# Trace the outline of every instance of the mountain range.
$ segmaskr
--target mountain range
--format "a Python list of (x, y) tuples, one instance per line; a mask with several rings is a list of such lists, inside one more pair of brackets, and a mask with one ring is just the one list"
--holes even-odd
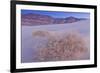
[(87, 20), (84, 18), (77, 18), (72, 16), (64, 18), (55, 18), (51, 16), (47, 15), (38, 14), (32, 13), (28, 13), (30, 14), (21, 14), (21, 24), (24, 25), (30, 25), (28, 26), (37, 25), (42, 25), (55, 24), (60, 24), (71, 23), (76, 22), (82, 20)]

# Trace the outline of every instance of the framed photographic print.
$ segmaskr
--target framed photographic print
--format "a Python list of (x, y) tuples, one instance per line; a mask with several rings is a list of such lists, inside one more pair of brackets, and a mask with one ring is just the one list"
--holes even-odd
[(51, 70), (68, 69), (85, 68), (96, 67), (97, 65), (97, 7), (93, 5), (85, 5), (71, 4), (51, 3), (42, 2), (16, 1), (11, 1), (11, 72), (17, 72), (36, 71)]

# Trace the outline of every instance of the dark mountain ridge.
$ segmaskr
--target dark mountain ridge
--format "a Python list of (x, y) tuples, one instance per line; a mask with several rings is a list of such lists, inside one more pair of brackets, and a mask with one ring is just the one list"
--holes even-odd
[(43, 25), (48, 24), (46, 25), (51, 24), (60, 24), (71, 23), (76, 22), (81, 20), (85, 20), (85, 18), (76, 18), (72, 16), (64, 18), (55, 18), (51, 16), (47, 15), (37, 14), (30, 13), (28, 14), (22, 14), (21, 17), (21, 24), (24, 25)]

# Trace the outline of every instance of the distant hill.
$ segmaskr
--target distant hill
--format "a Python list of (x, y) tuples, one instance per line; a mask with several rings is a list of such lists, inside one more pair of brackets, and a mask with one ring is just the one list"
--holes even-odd
[(55, 18), (47, 15), (37, 14), (29, 13), (31, 14), (22, 14), (21, 17), (21, 24), (24, 25), (30, 25), (28, 26), (37, 25), (42, 25), (55, 24), (60, 24), (71, 23), (76, 22), (82, 20), (86, 20), (83, 18), (77, 18), (70, 16), (71, 17), (61, 18)]

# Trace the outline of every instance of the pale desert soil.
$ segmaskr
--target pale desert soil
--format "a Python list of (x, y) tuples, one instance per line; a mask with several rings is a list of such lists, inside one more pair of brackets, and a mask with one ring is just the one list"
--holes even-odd
[[(58, 36), (60, 35), (64, 36), (65, 35), (69, 32), (72, 31), (70, 32), (74, 31), (81, 35), (83, 39), (87, 40), (85, 44), (86, 48), (87, 46), (87, 50), (88, 51), (84, 52), (84, 56), (80, 57), (79, 60), (82, 60), (89, 59), (90, 55), (90, 44), (89, 46), (90, 42), (89, 43), (90, 39), (89, 41), (90, 37), (89, 39), (90, 33), (89, 35), (90, 31), (90, 25), (89, 20), (84, 20), (86, 21), (82, 21), (68, 24), (55, 25), (49, 26), (51, 25), (36, 26), (22, 26), (22, 41), (21, 56), (21, 60), (23, 63), (26, 62), (37, 62), (42, 60), (38, 58), (39, 56), (38, 57), (40, 49), (44, 49), (42, 48), (45, 47), (48, 42), (47, 40), (49, 39), (46, 37), (44, 37), (48, 35), (48, 36), (52, 37), (56, 36), (57, 39), (54, 40), (57, 40), (59, 38), (63, 38)], [(44, 31), (46, 32), (46, 35), (44, 34), (42, 34), (40, 35), (41, 31)], [(36, 33), (35, 33), (36, 31), (40, 31), (40, 32)], [(37, 37), (38, 35), (40, 36), (42, 35), (42, 37)], [(35, 34), (36, 35), (33, 35), (33, 31)], [(65, 60), (69, 60), (68, 59), (65, 59)], [(60, 34), (55, 34), (58, 33)], [(43, 48), (46, 49), (48, 48)], [(69, 59), (70, 60), (71, 60), (73, 59)], [(48, 32), (49, 30), (49, 34)], [(59, 60), (58, 58), (57, 60)], [(62, 60), (64, 60), (63, 58)], [(78, 60), (77, 58), (76, 60)]]

